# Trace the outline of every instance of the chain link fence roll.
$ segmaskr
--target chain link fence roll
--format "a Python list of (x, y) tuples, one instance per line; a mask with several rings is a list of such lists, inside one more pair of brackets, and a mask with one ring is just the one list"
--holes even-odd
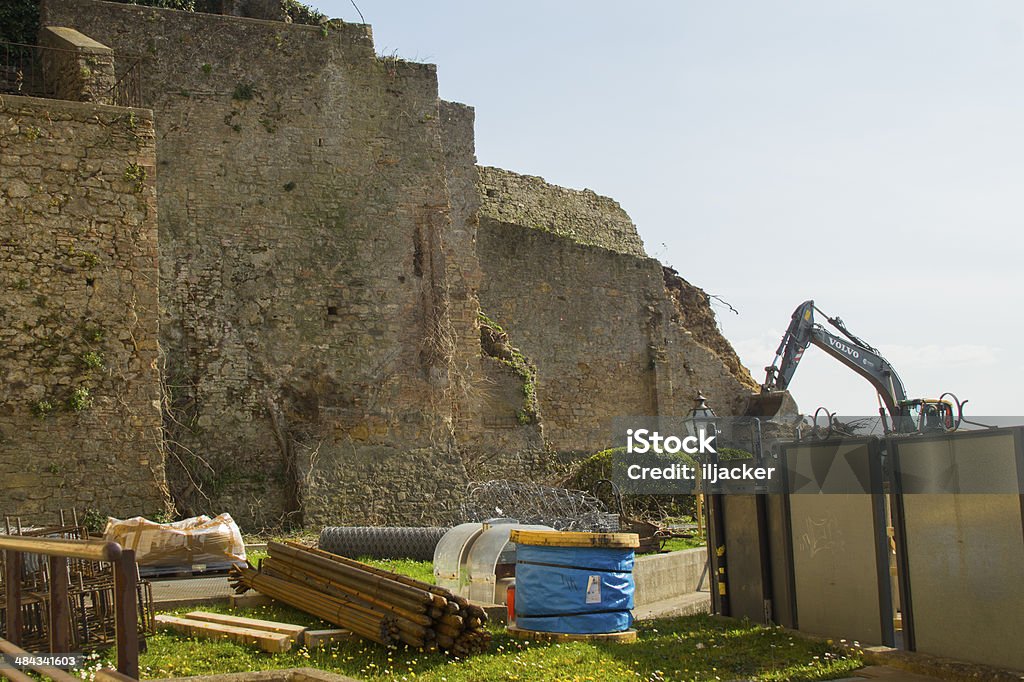
[(319, 538), (319, 547), (323, 550), (351, 558), (368, 557), (379, 559), (411, 559), (432, 562), (435, 548), (442, 537), (450, 528), (444, 527), (358, 527), (324, 527)]

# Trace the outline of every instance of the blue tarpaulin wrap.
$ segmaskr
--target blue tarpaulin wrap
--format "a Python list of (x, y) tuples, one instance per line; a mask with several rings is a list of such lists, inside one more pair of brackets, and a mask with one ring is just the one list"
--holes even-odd
[(632, 614), (628, 611), (594, 614), (585, 614), (569, 616), (534, 617), (517, 616), (515, 623), (517, 628), (534, 631), (545, 632), (579, 634), (598, 634), (627, 631), (631, 626), (633, 621)]
[(516, 585), (516, 623), (518, 627), (531, 630), (583, 634), (617, 632), (628, 629), (633, 621), (629, 610), (633, 607), (634, 583), (632, 573), (634, 554), (633, 549), (560, 547), (535, 546), (519, 544), (517, 548)]

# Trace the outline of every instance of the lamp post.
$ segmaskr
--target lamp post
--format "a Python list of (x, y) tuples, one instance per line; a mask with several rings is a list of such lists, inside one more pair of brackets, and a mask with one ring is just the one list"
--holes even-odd
[[(698, 529), (700, 533), (702, 521), (706, 523), (706, 537), (710, 567), (712, 571), (712, 600), (715, 613), (728, 616), (731, 612), (727, 590), (725, 545), (724, 540), (724, 521), (722, 513), (722, 502), (720, 495), (710, 492), (705, 506), (703, 494), (698, 488), (697, 507)], [(710, 434), (714, 437), (718, 435), (718, 417), (708, 405), (706, 399), (699, 390), (693, 407), (687, 420), (687, 426), (692, 435)], [(703, 462), (699, 462), (696, 482), (700, 485)], [(710, 463), (717, 466), (717, 454), (711, 452)]]
[[(710, 432), (717, 436), (717, 414), (708, 406), (706, 397), (698, 390), (694, 406), (691, 410), (686, 421), (687, 430), (690, 434), (699, 438), (704, 433)], [(694, 476), (697, 488), (696, 517), (699, 535), (704, 532), (704, 496), (701, 488), (702, 468), (703, 462), (697, 459), (698, 466)]]

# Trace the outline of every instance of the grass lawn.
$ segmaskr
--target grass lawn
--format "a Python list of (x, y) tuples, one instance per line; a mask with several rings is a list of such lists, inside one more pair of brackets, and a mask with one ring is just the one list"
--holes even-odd
[[(257, 649), (227, 641), (202, 640), (164, 632), (150, 638), (140, 661), (143, 679), (310, 666), (368, 680), (410, 680), (480, 682), (495, 680), (824, 680), (842, 676), (861, 665), (860, 660), (846, 656), (824, 642), (807, 640), (778, 628), (766, 628), (704, 615), (638, 623), (639, 641), (633, 644), (587, 643), (544, 644), (513, 639), (499, 626), (494, 626), (491, 653), (456, 661), (436, 652), (432, 654), (405, 648), (392, 649), (359, 640), (312, 652), (301, 649), (285, 654), (267, 654)], [(285, 606), (266, 606), (233, 611), (222, 605), (209, 610), (325, 628), (331, 626)]]
[[(148, 638), (148, 648), (139, 661), (144, 679), (311, 666), (365, 680), (421, 680), (443, 682), (488, 682), (494, 680), (597, 680), (824, 680), (845, 676), (862, 662), (823, 642), (809, 640), (777, 628), (767, 628), (706, 615), (638, 622), (639, 642), (628, 644), (578, 642), (554, 644), (523, 641), (511, 638), (501, 626), (492, 626), (493, 640), (490, 653), (462, 660), (406, 648), (390, 649), (358, 639), (314, 652), (301, 649), (285, 654), (272, 654), (226, 640), (205, 640), (164, 632)], [(305, 625), (318, 629), (334, 627), (289, 607), (274, 605), (234, 610), (225, 605), (204, 607), (208, 610)], [(433, 582), (431, 562), (373, 560), (367, 562)], [(193, 609), (176, 610), (179, 615)]]
[(691, 538), (671, 538), (664, 543), (661, 551), (674, 551), (697, 548), (702, 548), (706, 546), (706, 540), (702, 537), (695, 537)]
[[(403, 574), (434, 585), (433, 567), (432, 562), (407, 559), (377, 559), (359, 556), (358, 561), (383, 569)], [(247, 553), (247, 560), (255, 566), (259, 560), (266, 558), (269, 554), (264, 550), (255, 550)]]

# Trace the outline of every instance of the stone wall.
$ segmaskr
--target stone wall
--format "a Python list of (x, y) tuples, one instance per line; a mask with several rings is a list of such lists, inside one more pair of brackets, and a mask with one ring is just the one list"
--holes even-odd
[(55, 521), (59, 509), (97, 509), (116, 515), (166, 512), (167, 499), (162, 447), (159, 378), (157, 363), (157, 237), (155, 187), (155, 148), (152, 116), (149, 111), (19, 97), (0, 97), (0, 486), (0, 515), (23, 515), (33, 522)]
[[(471, 372), (479, 351), (475, 298), (472, 206), (451, 206), (447, 161), (468, 164), (462, 174), (472, 186), (472, 137), (444, 149), (435, 67), (375, 57), (368, 26), (340, 25), (324, 28), (78, 0), (52, 0), (44, 6), (44, 23), (71, 26), (121, 52), (151, 54), (144, 71), (144, 88), (155, 111), (158, 141), (162, 328), (167, 383), (173, 397), (167, 418), (170, 478), (182, 513), (229, 509), (249, 528), (292, 522), (428, 522), (437, 516), (436, 501), (467, 481), (456, 446), (462, 372)], [(402, 494), (381, 495), (381, 489), (398, 487)]]
[(476, 250), (481, 198), (477, 188), (478, 178), (474, 148), (474, 112), (469, 106), (441, 101), (440, 106), (442, 121), (442, 141), (446, 156), (447, 182), (452, 214), (452, 230), (444, 252), (450, 267), (448, 299), (452, 315), (456, 317), (453, 354), (458, 364), (453, 384), (456, 436), (470, 480), (486, 480), (492, 478), (533, 478), (545, 475), (550, 464), (540, 419), (523, 418), (522, 410), (526, 392), (535, 389), (520, 371), (499, 359), (482, 352), (478, 315), (480, 307), (477, 295), (481, 274)]
[[(720, 415), (737, 412), (755, 385), (742, 365), (729, 366), (734, 353), (717, 329), (706, 298), (698, 298), (698, 289), (672, 281), (673, 291), (666, 290), (666, 271), (655, 259), (585, 244), (560, 234), (579, 233), (578, 226), (593, 218), (591, 206), (612, 204), (599, 196), (580, 214), (572, 214), (572, 205), (563, 208), (569, 226), (563, 229), (557, 222), (542, 230), (497, 219), (513, 212), (502, 210), (494, 197), (481, 208), (478, 255), (484, 275), (480, 291), (481, 308), (506, 329), (512, 340), (537, 364), (539, 394), (545, 434), (552, 448), (561, 452), (590, 453), (614, 445), (612, 418), (618, 416), (687, 415), (698, 390), (703, 391)], [(503, 195), (518, 206), (538, 205), (541, 201), (530, 197), (532, 184), (521, 193)], [(481, 195), (487, 194), (493, 171), (481, 169)], [(541, 192), (549, 197), (557, 188)]]
[(646, 256), (643, 245), (635, 226), (624, 210), (612, 199), (598, 195), (590, 190), (574, 190), (546, 183), (543, 178), (515, 173), (492, 167), (480, 167), (478, 180), (481, 200), (481, 214), (499, 222), (518, 225), (568, 238), (581, 244), (597, 246), (613, 251), (642, 257)]
[[(468, 481), (500, 477), (538, 479), (550, 471), (550, 450), (589, 451), (611, 444), (610, 418), (619, 414), (685, 414), (699, 386), (721, 412), (745, 390), (742, 366), (729, 367), (730, 352), (691, 286), (671, 285), (658, 262), (647, 258), (632, 221), (614, 201), (592, 193), (549, 186), (542, 179), (475, 166), (472, 108), (438, 100), (435, 67), (375, 56), (369, 27), (335, 22), (319, 27), (85, 0), (44, 0), (43, 24), (74, 29), (122, 54), (144, 54), (142, 90), (154, 113), (157, 173), (125, 174), (149, 187), (157, 179), (160, 341), (168, 486), (180, 514), (231, 512), (247, 531), (284, 525), (353, 523), (444, 524)], [(506, 329), (479, 324), (480, 307)]]

